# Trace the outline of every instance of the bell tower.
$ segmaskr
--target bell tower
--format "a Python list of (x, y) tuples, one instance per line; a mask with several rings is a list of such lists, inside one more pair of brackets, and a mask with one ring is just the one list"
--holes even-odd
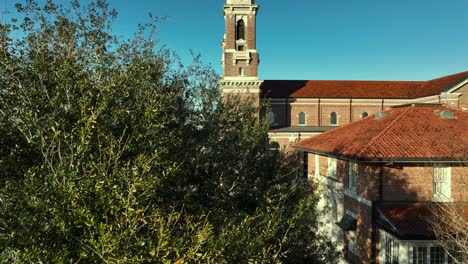
[(258, 79), (258, 72), (259, 56), (256, 49), (256, 16), (259, 6), (255, 4), (255, 0), (228, 0), (224, 6), (225, 32), (222, 42), (223, 55), (222, 56), (223, 74), (221, 78), (221, 85), (224, 96), (228, 93), (241, 93), (242, 98), (245, 95), (254, 96), (259, 100), (261, 82)]

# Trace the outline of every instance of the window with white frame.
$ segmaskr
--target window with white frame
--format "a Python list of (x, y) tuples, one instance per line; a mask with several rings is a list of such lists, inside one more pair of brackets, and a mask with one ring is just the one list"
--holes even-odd
[(335, 158), (328, 157), (328, 161), (327, 176), (329, 177), (336, 178), (336, 176), (337, 162)]
[(386, 236), (385, 243), (385, 264), (398, 264), (399, 262), (399, 242), (395, 240), (388, 236)]
[(435, 165), (433, 168), (433, 200), (438, 201), (449, 201), (451, 197), (451, 170), (450, 166), (446, 165)]
[(348, 186), (349, 190), (354, 191), (356, 190), (356, 179), (357, 169), (357, 165), (355, 162), (351, 161), (349, 163), (348, 181)]
[(413, 247), (413, 264), (427, 264), (427, 248), (425, 247)]
[[(440, 264), (451, 263), (455, 262), (451, 258), (442, 247), (434, 244), (430, 245), (426, 244), (420, 245), (414, 245), (412, 248), (412, 264)], [(464, 263), (460, 261), (459, 263)]]

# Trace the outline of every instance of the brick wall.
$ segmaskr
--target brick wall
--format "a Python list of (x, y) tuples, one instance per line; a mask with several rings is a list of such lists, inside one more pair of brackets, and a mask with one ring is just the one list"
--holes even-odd
[(228, 49), (235, 49), (235, 34), (236, 26), (235, 28), (236, 23), (235, 19), (236, 21), (235, 15), (231, 14), (227, 14), (225, 15), (226, 25), (225, 31), (226, 37), (226, 44), (225, 48)]
[[(401, 169), (389, 168), (385, 168), (384, 178), (384, 186), (383, 193), (385, 201), (431, 201), (433, 194), (433, 168), (431, 164), (427, 165), (407, 165)], [(466, 191), (466, 188), (468, 184), (468, 167), (452, 167), (451, 180), (451, 196), (454, 201), (468, 201), (468, 195)]]
[[(372, 237), (373, 233), (372, 226), (372, 208), (353, 199), (345, 195), (344, 200), (344, 205), (345, 211), (348, 210), (352, 211), (357, 216), (356, 241), (356, 250), (358, 257), (358, 263), (370, 263), (372, 256)], [(345, 244), (349, 243), (347, 236)]]
[[(346, 171), (347, 171), (347, 162), (341, 160), (337, 160), (337, 177), (338, 181), (342, 182)], [(320, 155), (318, 155), (319, 157), (319, 174), (323, 176), (326, 176), (328, 171), (328, 157)], [(315, 163), (315, 158), (316, 154), (310, 153), (308, 155), (308, 173), (314, 175), (316, 170)]]
[(452, 182), (451, 187), (451, 192), (453, 201), (459, 201), (468, 202), (468, 167), (456, 166), (455, 166), (451, 168), (451, 178)]
[(379, 199), (379, 175), (381, 170), (380, 166), (374, 166), (370, 165), (358, 164), (357, 166), (356, 189), (356, 194), (366, 199), (371, 201), (375, 201)]
[(319, 171), (320, 175), (325, 175), (323, 176), (327, 175), (328, 165), (328, 158), (324, 156), (319, 156), (319, 167), (320, 165)]
[(320, 104), (316, 103), (304, 104), (292, 104), (284, 105), (280, 111), (279, 108), (281, 107), (275, 106), (280, 112), (278, 113), (282, 115), (285, 113), (283, 109), (290, 106), (289, 123), (284, 125), (299, 126), (299, 113), (303, 111), (306, 115), (306, 126), (330, 126), (330, 116), (332, 112), (336, 112), (338, 116), (338, 124), (339, 126), (347, 124), (353, 121), (360, 120), (362, 117), (363, 112), (367, 112), (369, 116), (381, 111), (381, 105), (377, 103), (372, 105), (372, 104), (365, 105), (359, 104), (350, 106), (348, 102), (344, 101), (343, 103), (337, 103), (332, 105), (328, 104)]
[(250, 49), (256, 49), (256, 16), (248, 15), (250, 16), (243, 16), (247, 18), (246, 29), (246, 34), (247, 48)]
[(381, 106), (376, 104), (377, 105), (354, 105), (353, 103), (352, 108), (352, 118), (351, 122), (356, 121), (362, 119), (362, 114), (365, 112), (367, 112), (369, 116), (381, 111)]
[(233, 60), (234, 53), (225, 53), (224, 72), (224, 76), (227, 77), (238, 77), (239, 75), (239, 68), (243, 68), (244, 73), (243, 77), (257, 77), (258, 75), (258, 54), (256, 53), (250, 53), (251, 59), (250, 63), (248, 64), (244, 61), (237, 61), (236, 64), (233, 64)]
[[(362, 119), (363, 112), (367, 112), (369, 116), (381, 111), (382, 111), (382, 107), (381, 102), (376, 101), (374, 104), (368, 103), (364, 104), (360, 103), (350, 102), (346, 100), (332, 104), (319, 103), (315, 102), (307, 103), (286, 103), (286, 99), (284, 103), (279, 103), (282, 101), (277, 101), (274, 106), (271, 106), (275, 114), (279, 116), (282, 121), (279, 125), (290, 126), (299, 126), (299, 113), (303, 111), (306, 115), (306, 126), (330, 126), (330, 116), (332, 112), (336, 112), (338, 116), (338, 126), (346, 125), (348, 123)], [(464, 85), (459, 91), (467, 95), (460, 97), (460, 107), (464, 107), (468, 108), (468, 85)], [(229, 69), (230, 74), (238, 74), (238, 66)], [(384, 105), (384, 110), (388, 110), (392, 106), (396, 103), (386, 103)], [(250, 74), (256, 74), (257, 67), (254, 68)]]
[(332, 112), (336, 112), (338, 116), (337, 115), (338, 124), (336, 124), (340, 126), (349, 123), (349, 119), (350, 113), (349, 103), (345, 104), (325, 105), (321, 105), (321, 125), (324, 126), (330, 126), (331, 124), (331, 119), (330, 117)]
[[(245, 23), (245, 42), (244, 51), (256, 49), (256, 15), (242, 14), (237, 15), (231, 14), (225, 14), (226, 25), (225, 32), (226, 36), (225, 43), (225, 50), (231, 50), (236, 49), (236, 33), (237, 21), (240, 15)], [(243, 68), (243, 77), (258, 77), (258, 68), (259, 58), (258, 53), (252, 52), (250, 54), (250, 60), (248, 63), (245, 61), (238, 61), (233, 64), (233, 59), (234, 53), (230, 52), (224, 52), (224, 77), (235, 77), (239, 76), (240, 68)]]
[(315, 173), (315, 154), (311, 153), (308, 153), (308, 172), (310, 175), (314, 175)]
[(298, 126), (299, 124), (299, 114), (300, 112), (304, 112), (306, 116), (306, 126), (318, 126), (318, 111), (317, 104), (310, 104), (304, 105), (306, 104), (303, 104), (299, 105), (291, 105), (291, 126)]
[(459, 98), (459, 108), (463, 108), (468, 109), (468, 84), (465, 84), (464, 86), (454, 92), (456, 93), (460, 93), (462, 94)]
[(385, 168), (383, 179), (384, 183), (383, 198), (386, 201), (430, 201), (432, 197), (432, 166), (424, 167), (420, 165), (414, 165), (410, 166), (406, 166), (401, 169), (391, 168)]
[(349, 168), (348, 165), (349, 164), (347, 161), (339, 159), (337, 159), (337, 172), (336, 170), (337, 176), (337, 180), (341, 182), (345, 182), (345, 177), (347, 176)]

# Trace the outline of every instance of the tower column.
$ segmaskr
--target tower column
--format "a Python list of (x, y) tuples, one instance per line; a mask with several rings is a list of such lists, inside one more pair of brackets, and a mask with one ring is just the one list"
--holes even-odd
[(221, 79), (221, 86), (223, 90), (223, 94), (230, 93), (241, 93), (243, 98), (245, 95), (254, 96), (259, 100), (261, 81), (258, 80), (258, 72), (259, 56), (256, 47), (256, 16), (259, 6), (255, 4), (255, 0), (228, 0), (224, 7), (224, 16), (226, 25), (224, 38), (222, 41), (223, 54), (222, 58), (223, 72)]

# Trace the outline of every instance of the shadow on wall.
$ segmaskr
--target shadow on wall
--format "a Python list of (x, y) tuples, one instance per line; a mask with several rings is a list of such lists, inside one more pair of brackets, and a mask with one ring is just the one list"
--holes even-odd
[[(360, 196), (372, 201), (391, 202), (423, 202), (430, 201), (432, 193), (432, 164), (420, 164), (403, 166), (391, 165), (384, 166), (367, 163), (358, 163), (357, 167), (355, 171), (356, 175), (356, 193)], [(349, 176), (351, 172), (349, 162), (338, 161), (336, 167), (336, 173), (339, 181), (343, 182), (347, 189), (349, 187)], [(328, 173), (328, 170), (321, 170), (321, 174)]]
[(265, 80), (261, 86), (261, 98), (288, 98), (295, 92), (299, 90), (304, 87), (307, 83), (307, 81), (303, 81), (275, 80)]
[[(373, 207), (360, 203), (345, 195), (345, 209), (343, 213), (345, 214), (347, 209), (355, 213), (357, 217), (356, 238), (356, 251), (359, 262), (369, 263), (378, 258), (378, 245), (379, 237), (378, 233), (376, 205), (380, 204), (391, 203), (401, 204), (404, 203), (413, 203), (419, 201), (420, 197), (411, 175), (407, 173), (403, 167), (386, 167), (379, 165), (361, 163), (357, 165), (356, 174), (356, 194), (360, 197), (372, 201)], [(337, 169), (338, 181), (344, 182), (345, 190), (350, 188), (349, 176), (352, 172), (349, 162), (337, 162)], [(346, 257), (354, 258), (354, 254), (348, 254), (347, 245), (344, 251)], [(350, 234), (346, 231), (346, 246)], [(426, 188), (432, 191), (432, 186)]]

